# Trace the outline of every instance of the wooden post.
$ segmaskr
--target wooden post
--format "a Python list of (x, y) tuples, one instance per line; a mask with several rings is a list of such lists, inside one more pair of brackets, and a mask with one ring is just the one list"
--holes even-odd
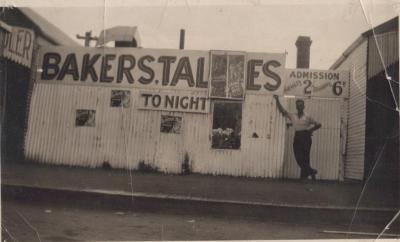
[(95, 40), (99, 40), (97, 39), (99, 38), (90, 36), (92, 35), (92, 31), (87, 31), (89, 32), (85, 32), (85, 36), (81, 36), (77, 34), (76, 37), (78, 39), (83, 39), (85, 40), (84, 45), (85, 47), (89, 47), (90, 45), (90, 41)]
[(185, 35), (185, 29), (181, 29), (180, 32), (180, 42), (179, 49), (184, 49)]

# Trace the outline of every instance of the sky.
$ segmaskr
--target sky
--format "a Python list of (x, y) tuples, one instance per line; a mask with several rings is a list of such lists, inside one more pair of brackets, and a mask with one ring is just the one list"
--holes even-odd
[(233, 0), (229, 1), (221, 0), (156, 0), (152, 1), (132, 0), (71, 1), (39, 0), (33, 1), (2, 0), (16, 6), (28, 6), (65, 32), (73, 39), (83, 45), (83, 40), (76, 40), (76, 34), (84, 35), (85, 31), (91, 31), (97, 37), (102, 29), (121, 25), (128, 26), (138, 26), (139, 34), (141, 38), (141, 47), (146, 48), (177, 49), (179, 45), (179, 33), (182, 28), (186, 30), (185, 49), (198, 50), (229, 50), (268, 53), (280, 53), (287, 52), (286, 61), (286, 68), (295, 68), (296, 62), (296, 52), (295, 41), (299, 35), (310, 36), (312, 41), (311, 49), (310, 68), (315, 69), (328, 69), (341, 55), (349, 45), (359, 37), (361, 33), (398, 15), (400, 7), (400, 0), (286, 0)]

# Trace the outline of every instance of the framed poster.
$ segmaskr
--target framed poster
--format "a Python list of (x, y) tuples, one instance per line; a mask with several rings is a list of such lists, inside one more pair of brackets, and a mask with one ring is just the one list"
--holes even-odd
[(78, 109), (77, 111), (76, 109), (75, 126), (78, 127), (95, 127), (95, 117), (96, 111), (94, 110), (82, 109)]
[(211, 59), (211, 64), (209, 92), (209, 98), (215, 98), (228, 99), (243, 100), (245, 95), (245, 72), (246, 54), (242, 52), (224, 51), (210, 51)]
[(161, 133), (168, 133), (179, 134), (181, 133), (182, 121), (182, 117), (176, 116), (165, 115), (161, 115), (161, 119), (160, 130)]
[(131, 95), (129, 90), (111, 90), (111, 94), (110, 105), (112, 107), (122, 107), (127, 108), (131, 106)]

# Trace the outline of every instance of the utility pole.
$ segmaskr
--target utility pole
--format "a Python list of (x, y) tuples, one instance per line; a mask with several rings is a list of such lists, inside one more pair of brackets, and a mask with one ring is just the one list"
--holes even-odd
[(78, 33), (76, 36), (77, 39), (83, 39), (85, 40), (84, 45), (85, 47), (89, 47), (90, 45), (90, 41), (97, 40), (98, 40), (98, 37), (92, 37), (92, 31), (87, 31), (89, 32), (85, 32), (85, 36), (80, 36)]
[(180, 38), (179, 49), (184, 49), (185, 37), (185, 29), (181, 29), (180, 32)]

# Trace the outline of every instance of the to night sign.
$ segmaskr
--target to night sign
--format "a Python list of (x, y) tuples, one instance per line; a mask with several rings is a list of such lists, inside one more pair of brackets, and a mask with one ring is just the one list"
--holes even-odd
[(205, 95), (200, 93), (194, 94), (196, 93), (180, 92), (153, 92), (141, 91), (139, 95), (139, 109), (161, 110), (168, 111), (188, 112), (199, 113), (208, 113), (210, 105), (210, 99)]

